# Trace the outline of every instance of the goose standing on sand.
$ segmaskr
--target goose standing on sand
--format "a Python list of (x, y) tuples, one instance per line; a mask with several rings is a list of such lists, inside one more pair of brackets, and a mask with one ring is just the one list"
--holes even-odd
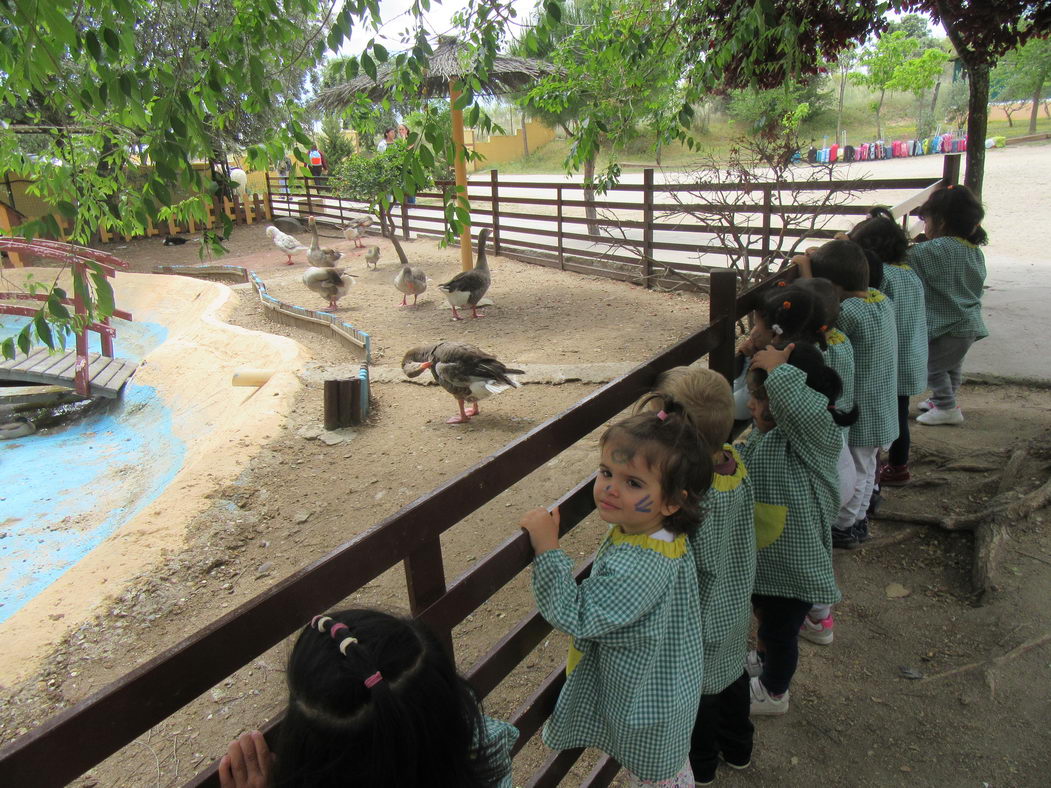
[[(479, 400), (498, 394), (510, 388), (517, 388), (521, 385), (509, 375), (524, 374), (522, 370), (508, 368), (491, 355), (470, 344), (458, 342), (441, 342), (435, 345), (414, 347), (406, 353), (402, 362), (402, 370), (409, 378), (415, 378), (428, 368), (436, 382), (457, 399), (460, 414), (447, 419), (449, 424), (466, 423), (479, 412), (478, 404)], [(465, 410), (464, 401), (472, 403), (471, 411)]]
[(427, 278), (423, 270), (405, 263), (393, 280), (396, 289), (404, 294), (400, 306), (407, 306), (407, 295), (412, 294), (414, 298), (413, 305), (415, 307), (419, 295), (427, 290)]
[(437, 287), (445, 294), (452, 308), (453, 320), (461, 320), (457, 307), (471, 306), (473, 318), (483, 317), (475, 310), (479, 301), (485, 294), (491, 285), (491, 276), (487, 261), (485, 248), (490, 228), (483, 228), (479, 234), (477, 242), (478, 251), (475, 265), (473, 269), (459, 273), (448, 282)]
[(344, 296), (353, 283), (353, 278), (349, 275), (344, 274), (344, 268), (318, 267), (311, 267), (303, 274), (302, 281), (310, 290), (328, 299), (328, 306), (319, 310), (330, 312), (336, 309), (338, 300)]
[(380, 254), (380, 247), (375, 245), (369, 245), (366, 250), (365, 259), (366, 263), (366, 267), (370, 267), (374, 270), (377, 270)]
[(283, 232), (273, 225), (266, 227), (266, 233), (277, 248), (287, 255), (286, 265), (293, 265), (292, 255), (310, 251), (295, 238)]
[(356, 248), (363, 248), (364, 245), (361, 240), (365, 233), (365, 230), (374, 222), (371, 217), (367, 216), (356, 220), (341, 228), (346, 239), (353, 242)]
[(322, 268), (331, 267), (342, 257), (342, 253), (333, 249), (320, 247), (319, 239), (315, 217), (311, 216), (308, 220), (312, 235), (312, 242), (307, 255), (308, 262), (313, 266)]

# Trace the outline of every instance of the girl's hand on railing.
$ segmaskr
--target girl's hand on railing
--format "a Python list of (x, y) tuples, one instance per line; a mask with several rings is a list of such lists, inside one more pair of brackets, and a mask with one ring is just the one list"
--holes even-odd
[(536, 555), (559, 548), (558, 540), (560, 516), (557, 508), (550, 513), (542, 506), (527, 512), (520, 521), (519, 527), (529, 535), (531, 544)]
[(219, 771), (220, 784), (222, 788), (268, 788), (271, 767), (274, 756), (270, 751), (262, 733), (258, 731), (243, 734), (229, 745), (227, 754), (220, 760)]
[(765, 349), (758, 352), (752, 357), (752, 365), (757, 368), (763, 369), (769, 372), (787, 361), (795, 347), (795, 343), (791, 343), (782, 350), (778, 350), (772, 345), (768, 345)]
[(807, 253), (797, 254), (791, 258), (790, 262), (798, 266), (800, 278), (813, 278), (809, 250)]
[(837, 232), (834, 236), (834, 240), (850, 240), (849, 235), (844, 232)]

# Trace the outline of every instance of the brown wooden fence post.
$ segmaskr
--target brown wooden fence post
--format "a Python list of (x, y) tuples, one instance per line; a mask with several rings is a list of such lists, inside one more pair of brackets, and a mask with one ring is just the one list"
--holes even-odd
[(945, 185), (954, 185), (959, 183), (959, 179), (961, 166), (961, 154), (956, 154), (944, 155), (943, 162), (943, 168), (942, 183)]
[(565, 270), (564, 238), (563, 233), (564, 229), (563, 224), (563, 188), (560, 184), (556, 189), (557, 197), (557, 243), (558, 259), (560, 270)]
[(643, 233), (642, 268), (643, 284), (646, 289), (650, 289), (652, 284), (653, 239), (654, 203), (654, 168), (647, 168), (643, 170), (644, 180), (644, 226)]
[(493, 253), (497, 257), (500, 253), (500, 233), (499, 210), (498, 177), (498, 170), (494, 168), (491, 172), (491, 205), (492, 233)]
[(734, 377), (733, 372), (735, 345), (735, 331), (737, 284), (737, 273), (731, 270), (713, 271), (710, 275), (709, 325), (719, 324), (719, 345), (709, 353), (709, 368), (716, 370), (732, 382)]
[[(427, 542), (423, 546), (406, 556), (404, 563), (407, 588), (411, 612), (415, 616), (440, 599), (446, 593), (446, 586), (440, 540), (436, 538)], [(435, 633), (446, 647), (450, 656), (455, 657), (452, 640), (451, 631), (444, 629)]]
[(311, 178), (307, 176), (303, 176), (303, 180), (307, 202), (308, 215), (313, 215), (313, 207), (311, 198), (310, 185)]
[(340, 398), (339, 394), (340, 382), (341, 381), (334, 379), (324, 381), (324, 426), (326, 430), (334, 430), (339, 428), (340, 424), (340, 411), (339, 404)]
[(769, 259), (771, 243), (772, 221), (772, 187), (764, 185), (763, 190), (762, 237), (762, 257), (761, 265), (766, 265)]

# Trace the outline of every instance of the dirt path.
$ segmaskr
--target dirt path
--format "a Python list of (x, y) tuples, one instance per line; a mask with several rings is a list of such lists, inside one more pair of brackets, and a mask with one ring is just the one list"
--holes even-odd
[[(990, 604), (977, 608), (969, 588), (970, 537), (880, 522), (873, 546), (836, 559), (846, 600), (837, 613), (836, 643), (827, 648), (805, 645), (789, 716), (759, 722), (755, 766), (748, 773), (718, 775), (729, 784), (811, 785), (816, 779), (838, 785), (1038, 785), (1048, 744), (1050, 643), (991, 668), (923, 680), (903, 679), (902, 666), (927, 676), (998, 657), (1050, 631), (1045, 602), (1051, 587), (1051, 538), (1040, 512), (1013, 526), (1001, 576), (1001, 590)], [(529, 385), (484, 403), (482, 417), (463, 427), (445, 425), (455, 402), (437, 388), (400, 382), (375, 385), (375, 418), (346, 444), (327, 446), (297, 434), (321, 418), (320, 382), (325, 369), (358, 363), (336, 344), (267, 321), (249, 289), (239, 288), (243, 301), (236, 323), (296, 337), (316, 354), (286, 432), (263, 448), (236, 482), (216, 492), (211, 508), (188, 526), (187, 547), (157, 567), (149, 567), (94, 620), (80, 627), (43, 665), (32, 681), (2, 691), (0, 740), (6, 741), (78, 700), (458, 473), (584, 396), (597, 384)], [(396, 365), (407, 346), (464, 337), (511, 363), (581, 363), (640, 360), (706, 323), (706, 303), (697, 296), (655, 294), (624, 284), (564, 274), (503, 259), (494, 262), (493, 307), (484, 320), (452, 323), (433, 286), (418, 310), (397, 309), (392, 252), (382, 240), (381, 271), (368, 272), (355, 260), (359, 283), (346, 298), (346, 319), (375, 335), (379, 365)], [(893, 495), (893, 506), (921, 511), (976, 508), (993, 490), (1008, 447), (1044, 434), (1051, 425), (1048, 393), (1034, 388), (970, 386), (962, 397), (968, 420), (963, 428), (915, 428), (917, 483)], [(284, 646), (273, 649), (80, 780), (77, 786), (179, 785), (243, 730), (257, 725), (282, 706)], [(523, 509), (550, 501), (594, 468), (594, 437), (575, 446), (451, 530), (442, 540), (449, 577), (454, 577), (508, 536)], [(466, 668), (532, 607), (525, 576), (492, 598), (454, 632), (458, 663)], [(261, 228), (236, 228), (231, 262), (259, 269), (277, 296), (313, 305), (317, 299), (297, 281), (304, 267), (285, 268), (261, 237)], [(565, 654), (565, 638), (553, 635), (488, 699), (489, 712), (506, 717)], [(355, 594), (347, 604), (404, 607), (403, 573), (396, 568)], [(194, 262), (192, 248), (164, 248), (156, 238), (120, 251), (142, 271), (155, 264)], [(458, 252), (418, 241), (407, 251), (439, 283), (457, 270)], [(565, 543), (580, 558), (594, 550), (603, 527), (591, 517)], [(933, 450), (988, 465), (986, 473), (943, 470)], [(1047, 477), (1047, 458), (1037, 458), (1024, 468), (1017, 484), (1026, 491)], [(534, 742), (516, 763), (520, 780), (543, 754)], [(904, 598), (887, 598), (892, 582), (909, 590)]]

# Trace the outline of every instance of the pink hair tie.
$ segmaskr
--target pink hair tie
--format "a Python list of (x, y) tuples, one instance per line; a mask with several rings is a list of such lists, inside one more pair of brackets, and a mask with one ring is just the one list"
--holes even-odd
[(329, 633), (332, 638), (336, 640), (337, 633), (343, 630), (349, 630), (349, 626), (344, 623), (340, 622), (330, 628)]
[(661, 409), (657, 414), (657, 418), (662, 421), (666, 420), (668, 418), (668, 414), (665, 410)]
[(368, 677), (364, 681), (364, 686), (370, 689), (383, 680), (382, 675), (380, 671), (376, 671), (376, 672)]

